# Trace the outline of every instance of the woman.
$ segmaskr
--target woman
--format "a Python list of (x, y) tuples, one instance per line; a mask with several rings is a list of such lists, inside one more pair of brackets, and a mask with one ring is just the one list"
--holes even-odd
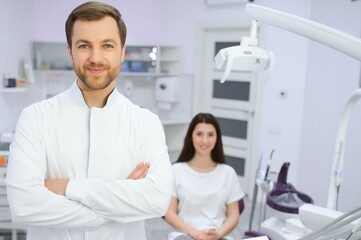
[(238, 202), (244, 195), (240, 187), (236, 173), (233, 168), (225, 164), (220, 127), (215, 117), (208, 113), (199, 113), (192, 120), (190, 124), (184, 141), (184, 145), (176, 164), (173, 164), (174, 182), (173, 196), (168, 210), (165, 216), (166, 221), (178, 231), (169, 234), (169, 240), (178, 239), (214, 240), (223, 239), (233, 239), (228, 235), (238, 223), (239, 215), (239, 207)]

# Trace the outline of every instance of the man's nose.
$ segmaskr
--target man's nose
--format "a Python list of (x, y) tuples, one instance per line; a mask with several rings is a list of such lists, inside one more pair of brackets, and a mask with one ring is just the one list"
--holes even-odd
[(97, 63), (102, 61), (102, 52), (101, 50), (97, 48), (93, 48), (91, 51), (90, 58), (88, 59), (92, 62)]

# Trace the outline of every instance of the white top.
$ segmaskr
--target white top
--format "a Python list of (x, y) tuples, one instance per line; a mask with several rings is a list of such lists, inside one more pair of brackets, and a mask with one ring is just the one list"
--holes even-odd
[[(104, 108), (88, 108), (76, 83), (75, 82), (69, 90), (48, 100), (36, 103), (24, 109), (18, 121), (14, 139), (10, 149), (10, 157), (7, 172), (7, 192), (13, 220), (29, 225), (27, 239), (64, 240), (97, 240), (146, 239), (143, 220), (164, 215), (168, 207), (171, 196), (172, 173), (163, 130), (158, 117), (150, 112), (133, 104), (115, 89), (110, 95)], [(54, 194), (43, 185), (46, 178), (70, 179), (66, 193), (66, 197)], [(139, 162), (151, 162), (147, 177), (140, 180), (131, 180), (125, 179)]]
[[(216, 168), (210, 172), (206, 173), (201, 173), (194, 170), (185, 162), (180, 162), (172, 165), (174, 177), (173, 197), (177, 197), (179, 201), (178, 208), (178, 215), (187, 223), (199, 229), (220, 228), (226, 219), (226, 205), (239, 200), (244, 197), (237, 175), (234, 169), (228, 165), (224, 164), (217, 164)], [(182, 233), (174, 232), (169, 235), (169, 239), (173, 239), (177, 236), (181, 235)]]

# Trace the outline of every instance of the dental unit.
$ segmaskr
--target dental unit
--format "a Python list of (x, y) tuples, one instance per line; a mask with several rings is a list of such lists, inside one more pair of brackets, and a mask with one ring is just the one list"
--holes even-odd
[[(341, 52), (357, 60), (361, 61), (361, 39), (322, 24), (269, 8), (263, 7), (253, 4), (247, 4), (245, 9), (247, 14), (253, 18), (249, 37), (241, 37), (241, 45), (225, 48), (220, 50), (214, 58), (217, 68), (224, 70), (224, 74), (221, 80), (222, 83), (226, 81), (231, 71), (256, 71), (265, 72), (267, 77), (271, 74), (275, 64), (275, 58), (274, 54), (259, 47), (256, 35), (258, 21), (275, 26), (308, 38), (323, 44)], [(352, 93), (345, 106), (342, 114), (340, 124), (338, 129), (328, 195), (327, 208), (318, 207), (311, 204), (305, 204), (299, 207), (299, 213), (302, 223), (311, 233), (306, 232), (304, 236), (284, 236), (283, 239), (297, 239), (301, 240), (320, 239), (361, 239), (361, 207), (346, 213), (337, 212), (338, 194), (342, 181), (345, 150), (345, 139), (349, 119), (353, 108), (355, 104), (361, 97), (361, 90), (357, 90)], [(280, 231), (273, 229), (278, 234), (274, 235), (279, 237)], [(285, 227), (284, 225), (278, 225), (279, 229)]]

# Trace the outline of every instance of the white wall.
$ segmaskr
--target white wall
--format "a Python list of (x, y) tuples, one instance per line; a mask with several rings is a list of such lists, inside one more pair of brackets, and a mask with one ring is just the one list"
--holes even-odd
[[(10, 73), (15, 77), (17, 77), (19, 73), (19, 66), (21, 58), (28, 58), (31, 35), (34, 29), (34, 23), (33, 6), (31, 2), (19, 0), (7, 0), (1, 2), (0, 13), (0, 27), (1, 31), (0, 44), (0, 87), (2, 87), (3, 77), (5, 73)], [(13, 131), (16, 121), (21, 110), (26, 105), (29, 100), (28, 94), (24, 94), (22, 97), (23, 101), (21, 102), (17, 101), (18, 97), (11, 94), (4, 94), (0, 94), (0, 133)]]
[[(127, 26), (127, 42), (134, 44), (140, 44), (157, 43), (159, 35), (159, 4), (160, 0), (150, 0), (146, 1), (138, 0), (126, 1), (109, 0), (105, 1), (102, 1), (114, 6), (119, 10)], [(77, 6), (86, 1), (80, 0), (66, 0), (62, 1), (52, 0), (30, 0), (35, 2), (36, 15), (35, 24), (35, 31), (33, 36), (34, 40), (41, 41), (59, 41), (63, 42), (66, 41), (65, 32), (65, 22), (70, 12)]]

